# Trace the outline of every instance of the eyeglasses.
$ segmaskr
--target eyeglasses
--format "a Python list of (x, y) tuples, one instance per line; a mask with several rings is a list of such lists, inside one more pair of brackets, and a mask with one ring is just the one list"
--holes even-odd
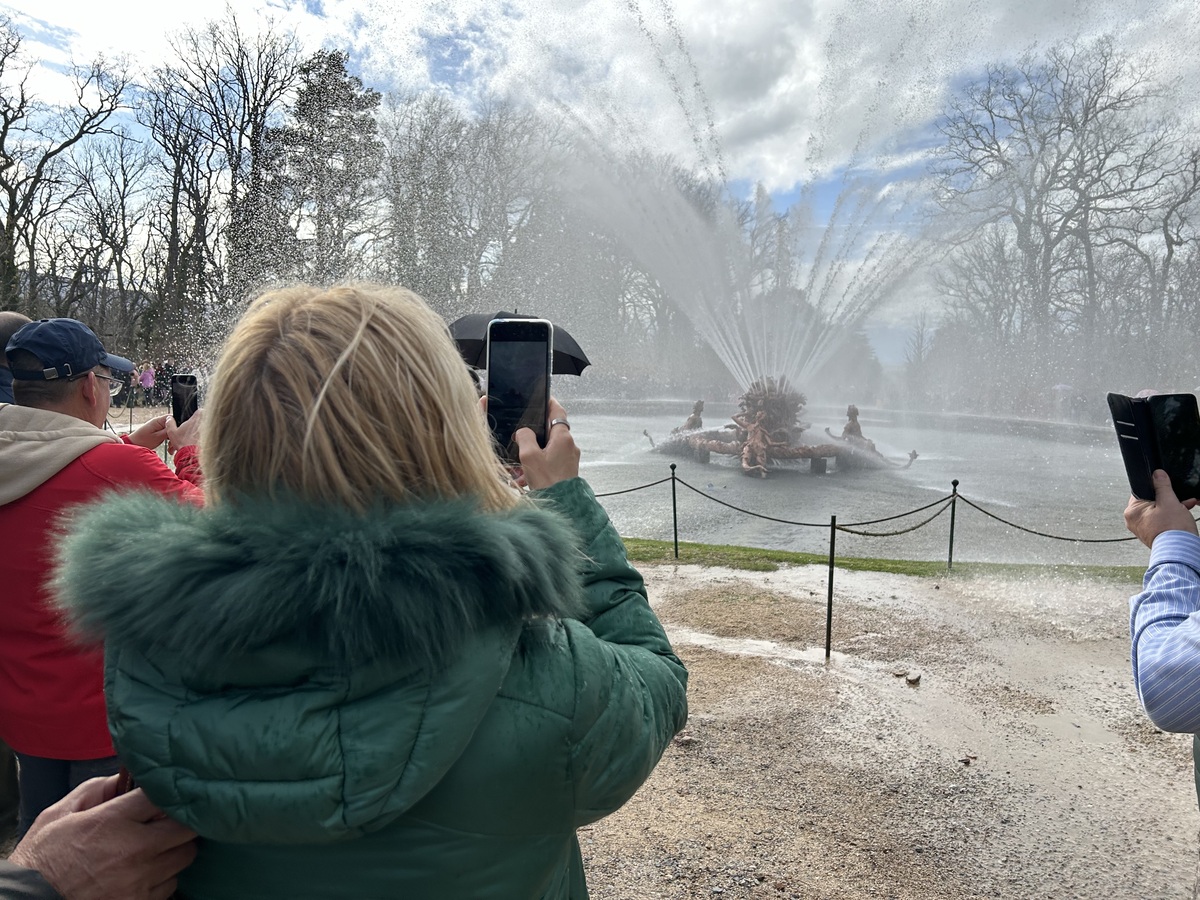
[(96, 378), (105, 380), (109, 382), (109, 386), (108, 390), (110, 397), (115, 397), (120, 393), (124, 386), (124, 381), (120, 377), (104, 375), (93, 372)]

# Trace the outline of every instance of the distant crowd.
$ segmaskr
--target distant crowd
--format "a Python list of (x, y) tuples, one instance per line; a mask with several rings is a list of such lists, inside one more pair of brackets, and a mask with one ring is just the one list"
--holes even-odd
[(171, 377), (179, 371), (172, 360), (166, 359), (157, 364), (147, 361), (135, 365), (132, 371), (124, 378), (122, 390), (114, 399), (114, 406), (123, 407), (139, 407), (162, 406), (169, 403)]

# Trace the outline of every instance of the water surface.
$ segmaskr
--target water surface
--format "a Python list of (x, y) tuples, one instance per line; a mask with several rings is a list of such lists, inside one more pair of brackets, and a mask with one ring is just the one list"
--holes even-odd
[[(1127, 537), (1121, 515), (1130, 494), (1115, 439), (1107, 440), (1104, 432), (1064, 432), (1056, 438), (895, 424), (863, 412), (863, 431), (887, 457), (903, 461), (911, 448), (920, 456), (908, 470), (863, 470), (810, 474), (806, 462), (790, 463), (766, 479), (742, 476), (735, 459), (714, 456), (711, 465), (652, 452), (643, 428), (660, 440), (687, 417), (691, 403), (680, 400), (678, 412), (665, 414), (662, 405), (605, 404), (579, 403), (571, 415), (574, 435), (583, 450), (582, 472), (598, 493), (622, 490), (668, 477), (674, 461), (678, 477), (704, 492), (705, 497), (678, 487), (679, 539), (828, 553), (830, 515), (844, 525), (891, 516), (950, 495), (952, 481), (958, 478), (961, 495), (1019, 526), (1064, 537), (1095, 539)], [(956, 515), (954, 558), (961, 561), (1144, 565), (1148, 553), (1138, 542), (1083, 544), (1040, 537), (1005, 526), (960, 503)], [(946, 560), (951, 516), (948, 510), (928, 525), (904, 535), (868, 538), (839, 531), (836, 551), (844, 555)], [(670, 484), (602, 500), (622, 535), (669, 540), (672, 536)], [(820, 443), (825, 425), (838, 434), (845, 419), (834, 409), (808, 409), (804, 418), (813, 425), (806, 438)], [(935, 510), (897, 521), (862, 527), (865, 531), (888, 532), (910, 528)], [(708, 497), (773, 517), (821, 526), (802, 527), (763, 520), (729, 510)], [(710, 404), (705, 416), (705, 427), (720, 427), (734, 408)]]

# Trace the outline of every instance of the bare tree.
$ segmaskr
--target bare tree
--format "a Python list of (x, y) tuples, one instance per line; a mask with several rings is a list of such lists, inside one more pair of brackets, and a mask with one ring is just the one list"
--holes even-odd
[(377, 269), (383, 277), (416, 290), (443, 314), (462, 308), (467, 256), (464, 239), (458, 227), (459, 188), (458, 177), (470, 124), (456, 111), (448, 98), (438, 94), (387, 97), (381, 117), (380, 132), (385, 147), (382, 180), (383, 216), (375, 249)]
[(154, 141), (157, 172), (155, 192), (145, 240), (144, 257), (155, 300), (145, 320), (146, 341), (154, 345), (167, 333), (178, 332), (204, 315), (205, 309), (222, 295), (223, 281), (220, 270), (219, 227), (223, 219), (219, 201), (218, 184), (223, 174), (222, 156), (214, 145), (204, 116), (177, 87), (168, 70), (158, 70), (139, 98), (138, 115)]
[[(1134, 120), (1132, 116), (1159, 88), (1105, 39), (1086, 46), (1068, 45), (1051, 49), (1043, 59), (1029, 54), (1014, 66), (990, 66), (985, 78), (953, 101), (940, 126), (946, 141), (938, 168), (942, 204), (974, 226), (1003, 223), (1011, 230), (1020, 265), (1019, 282), (1031, 299), (1021, 311), (1036, 337), (1052, 336), (1056, 312), (1062, 305), (1057, 278), (1067, 254), (1081, 254), (1072, 264), (1087, 265), (1086, 277), (1094, 280), (1095, 268), (1089, 258), (1112, 216), (1136, 205), (1162, 175), (1158, 163), (1166, 136)], [(1083, 300), (1085, 328), (1089, 328), (1095, 295), (1093, 282)]]
[(67, 157), (79, 143), (108, 132), (112, 115), (122, 107), (129, 80), (123, 69), (109, 66), (102, 58), (71, 71), (74, 104), (62, 108), (46, 105), (30, 93), (28, 87), (29, 66), (21, 54), (21, 37), (9, 18), (0, 20), (0, 217), (0, 307), (14, 308), (36, 315), (38, 268), (34, 231), (57, 207), (63, 195), (72, 195), (79, 187), (71, 181)]
[(905, 378), (909, 394), (910, 402), (915, 401), (920, 405), (924, 405), (928, 391), (927, 373), (932, 347), (932, 329), (927, 311), (923, 308), (918, 314), (909, 333), (905, 347)]
[(446, 315), (455, 315), (495, 301), (491, 281), (499, 278), (533, 219), (538, 202), (549, 199), (555, 190), (558, 159), (563, 151), (556, 127), (506, 102), (488, 101), (474, 117), (459, 112), (445, 95), (388, 97), (381, 118), (381, 136), (385, 146), (382, 180), (384, 211), (376, 254), (380, 269), (422, 293)]
[(280, 265), (279, 252), (294, 242), (278, 192), (278, 182), (271, 177), (279, 161), (272, 139), (272, 126), (278, 124), (299, 77), (300, 47), (294, 35), (269, 29), (255, 35), (248, 34), (231, 12), (223, 22), (212, 22), (202, 28), (186, 30), (170, 43), (177, 59), (162, 69), (157, 80), (161, 87), (177, 95), (171, 105), (174, 110), (188, 110), (201, 138), (211, 146), (223, 174), (219, 188), (224, 207), (223, 233), (225, 278), (222, 291), (226, 300), (241, 300), (254, 284), (290, 268), (290, 257)]
[[(957, 247), (937, 277), (955, 316), (986, 330), (989, 337), (1006, 350), (1012, 373), (1009, 395), (1026, 407), (1053, 383), (1094, 378), (1093, 358), (1105, 350), (1114, 323), (1136, 308), (1145, 328), (1156, 331), (1162, 323), (1172, 263), (1196, 194), (1195, 161), (1177, 124), (1153, 111), (1166, 88), (1107, 39), (1057, 46), (1038, 56), (1031, 52), (1014, 65), (995, 65), (951, 103), (940, 125), (945, 141), (936, 167), (941, 207), (959, 223)], [(1130, 282), (1128, 268), (1132, 264), (1140, 278)]]
[(554, 129), (531, 112), (519, 110), (510, 103), (490, 100), (466, 132), (459, 172), (461, 187), (457, 224), (467, 252), (464, 295), (468, 304), (479, 298), (486, 283), (503, 263), (504, 256), (528, 222), (536, 202), (548, 192), (552, 161), (548, 144), (555, 139)]
[(96, 257), (93, 271), (96, 306), (93, 327), (103, 336), (113, 338), (117, 346), (133, 346), (138, 322), (151, 305), (146, 270), (140, 253), (141, 241), (150, 211), (148, 200), (153, 165), (150, 153), (141, 143), (126, 133), (118, 130), (108, 141), (91, 145), (80, 161), (80, 180), (83, 190), (80, 204), (84, 223), (96, 247)]

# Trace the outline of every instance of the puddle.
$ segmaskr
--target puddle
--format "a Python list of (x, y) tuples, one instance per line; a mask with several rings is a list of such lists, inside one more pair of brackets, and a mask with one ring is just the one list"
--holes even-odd
[[(687, 644), (732, 655), (757, 657), (778, 662), (800, 662), (819, 665), (827, 663), (824, 647), (813, 647), (801, 649), (772, 641), (744, 638), (726, 638), (682, 628), (667, 627), (668, 636), (673, 644)], [(832, 651), (829, 662), (836, 663), (843, 662), (849, 658), (847, 654)]]

